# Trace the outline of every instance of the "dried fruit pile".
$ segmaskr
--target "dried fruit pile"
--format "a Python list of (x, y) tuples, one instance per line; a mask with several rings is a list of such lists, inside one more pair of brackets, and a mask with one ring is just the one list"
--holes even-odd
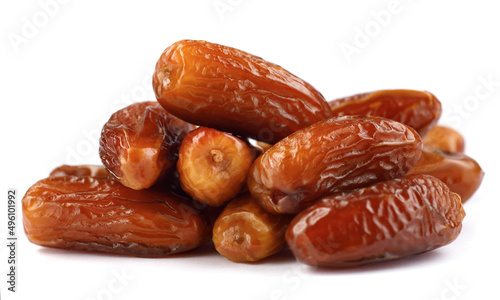
[(279, 66), (239, 50), (202, 41), (182, 40), (168, 47), (158, 60), (153, 77), (153, 87), (158, 101), (135, 103), (114, 113), (102, 129), (99, 152), (103, 166), (62, 166), (52, 171), (49, 177), (33, 184), (22, 200), (24, 228), (29, 241), (42, 246), (161, 258), (212, 242), (218, 252), (230, 260), (241, 262), (257, 261), (274, 254), (288, 246), (298, 260), (311, 265), (338, 267), (352, 266), (414, 255), (446, 245), (459, 235), (465, 213), (462, 205), (479, 188), (484, 174), (476, 161), (464, 154), (464, 139), (459, 133), (449, 128), (436, 125), (441, 114), (441, 104), (432, 93), (409, 90), (386, 90), (360, 94), (328, 102), (314, 87)]

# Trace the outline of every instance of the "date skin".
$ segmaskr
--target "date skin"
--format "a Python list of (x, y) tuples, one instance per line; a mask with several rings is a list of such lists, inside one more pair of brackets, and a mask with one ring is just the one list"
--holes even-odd
[(413, 175), (379, 183), (347, 193), (325, 197), (296, 216), (291, 222), (286, 234), (286, 240), (292, 252), (299, 261), (313, 266), (336, 267), (351, 267), (374, 262), (396, 259), (432, 250), (452, 242), (459, 235), (465, 214), (458, 195), (450, 191), (446, 185), (434, 177), (427, 175)]
[(203, 204), (207, 204), (213, 206), (220, 206), (237, 196), (246, 186), (246, 182), (248, 171), (256, 157), (255, 152), (246, 142), (230, 134), (210, 128), (203, 127), (200, 127), (188, 133), (184, 139), (179, 150), (179, 158), (177, 164), (177, 169), (182, 189), (194, 199)]
[(423, 137), (437, 122), (441, 115), (442, 110), (440, 101), (431, 93), (424, 91), (408, 90), (398, 89), (396, 90), (383, 90), (360, 94), (335, 100), (328, 102), (331, 108), (334, 116), (355, 115), (368, 115), (385, 117), (405, 124), (415, 129)]
[(112, 174), (110, 174), (104, 166), (98, 165), (63, 165), (56, 168), (50, 173), (49, 177), (64, 176), (96, 177), (99, 178), (113, 178)]
[(357, 116), (347, 116), (327, 120), (298, 131), (274, 145), (256, 159), (250, 170), (247, 184), (250, 192), (259, 200), (260, 205), (270, 213), (281, 214), (296, 214), (319, 197), (368, 185), (381, 181), (403, 176), (415, 165), (421, 155), (422, 143), (417, 131), (401, 123), (381, 117)]
[(435, 150), (440, 149), (454, 152), (458, 152), (463, 153), (465, 149), (465, 140), (463, 136), (457, 131), (451, 128), (439, 125), (432, 128), (423, 138), (423, 146), (425, 150)]
[(205, 218), (181, 198), (171, 193), (148, 190), (139, 191), (127, 188), (116, 179), (72, 176), (58, 176), (44, 179), (34, 184), (27, 192), (22, 201), (24, 230), (29, 240), (33, 243), (41, 246), (68, 249), (103, 252), (143, 257), (161, 257), (195, 248), (207, 239), (210, 231)]
[(166, 48), (157, 63), (153, 78), (153, 86), (158, 102), (171, 113), (184, 120), (193, 124), (208, 127), (270, 143), (275, 143), (295, 131), (322, 120), (327, 119), (333, 115), (324, 97), (311, 85), (277, 65), (253, 55), (233, 48), (204, 41), (190, 40), (181, 40)]
[(292, 217), (285, 215), (277, 216), (269, 213), (262, 209), (253, 197), (247, 194), (231, 200), (216, 220), (213, 231), (213, 242), (217, 251), (229, 260), (237, 262), (252, 262), (264, 259), (280, 251), (286, 246), (285, 237), (286, 229)]
[(460, 195), (462, 202), (466, 201), (473, 195), (480, 185), (484, 176), (484, 172), (476, 161), (463, 153), (453, 152), (445, 150), (436, 150), (430, 151), (424, 150), (419, 160), (415, 166), (408, 174), (429, 174), (441, 180), (454, 192)]
[(109, 120), (103, 127), (101, 134), (99, 153), (102, 162), (109, 172), (127, 187), (138, 190), (150, 187), (175, 166), (178, 150), (185, 135), (195, 127), (181, 120), (165, 111), (161, 105), (153, 101), (132, 104), (114, 113)]

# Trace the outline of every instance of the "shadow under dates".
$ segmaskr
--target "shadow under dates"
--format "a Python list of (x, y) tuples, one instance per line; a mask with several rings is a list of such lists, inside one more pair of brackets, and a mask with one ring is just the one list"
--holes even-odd
[(356, 275), (362, 272), (380, 272), (389, 270), (407, 269), (421, 265), (432, 264), (444, 259), (446, 256), (442, 251), (430, 251), (403, 258), (400, 258), (388, 261), (376, 262), (358, 266), (354, 266), (346, 268), (317, 267), (313, 266), (307, 266), (307, 271), (308, 271), (314, 274), (341, 274), (343, 275), (352, 274)]

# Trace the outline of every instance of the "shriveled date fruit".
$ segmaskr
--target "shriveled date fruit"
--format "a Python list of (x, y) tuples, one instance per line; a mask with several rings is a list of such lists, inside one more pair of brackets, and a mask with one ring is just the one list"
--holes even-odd
[(213, 206), (220, 206), (233, 198), (245, 187), (248, 171), (255, 158), (255, 151), (246, 143), (240, 139), (227, 133), (222, 132), (214, 129), (204, 127), (200, 127), (187, 134), (181, 145), (179, 152), (179, 159), (177, 163), (177, 168), (182, 189), (193, 198), (201, 203)]
[(295, 131), (322, 120), (326, 119), (332, 115), (327, 102), (319, 92), (306, 82), (275, 64), (266, 61), (261, 58), (233, 48), (203, 41), (183, 40), (173, 44), (164, 51), (157, 63), (153, 78), (153, 86), (158, 101), (171, 113), (188, 122), (243, 136), (250, 137), (266, 142), (274, 143)]
[(463, 136), (457, 131), (451, 128), (443, 126), (434, 126), (423, 138), (423, 145), (424, 149), (429, 150), (435, 150), (439, 149), (463, 153), (465, 149), (465, 140)]
[(302, 212), (293, 219), (286, 233), (286, 240), (292, 252), (299, 261), (310, 265), (334, 267), (349, 267), (379, 261), (395, 259), (431, 250), (445, 245), (451, 242), (459, 235), (465, 214), (458, 195), (450, 191), (446, 185), (434, 177), (427, 175), (414, 175), (379, 183), (347, 193), (324, 198)]
[(186, 133), (193, 129), (193, 125), (187, 123), (168, 113), (156, 102), (147, 102), (135, 103), (114, 113), (104, 126), (101, 133), (99, 153), (104, 166), (119, 180), (127, 187), (138, 190), (150, 187), (170, 169), (175, 165), (178, 149)]
[(127, 188), (115, 179), (71, 176), (58, 176), (44, 179), (34, 184), (27, 192), (22, 201), (24, 231), (31, 242), (42, 246), (77, 250), (96, 251), (147, 257), (159, 257), (192, 249), (198, 246), (210, 232), (205, 219), (191, 206), (176, 195), (164, 192), (160, 193), (152, 190), (143, 190), (139, 191)]
[(422, 147), (421, 139), (415, 130), (401, 123), (381, 117), (353, 116), (329, 119), (296, 132), (276, 144), (257, 158), (250, 170), (248, 181), (249, 190), (266, 210), (272, 213), (296, 213), (311, 204), (315, 199), (333, 193), (343, 191), (402, 176), (415, 165), (420, 155)]
[(334, 116), (355, 115), (368, 115), (385, 117), (405, 124), (417, 130), (418, 133), (423, 136), (427, 132), (436, 124), (441, 115), (442, 110), (440, 101), (431, 93), (424, 91), (406, 90), (401, 89), (397, 90), (383, 90), (355, 95), (335, 100), (329, 102), (331, 108)]
[(239, 262), (249, 262), (261, 260), (278, 252), (286, 246), (285, 239), (285, 232), (291, 218), (290, 216), (284, 215), (279, 216), (270, 214), (261, 208), (254, 198), (250, 195), (245, 195), (232, 200), (225, 208), (216, 220), (213, 231), (213, 242), (217, 251), (229, 260)]
[(98, 165), (63, 165), (56, 168), (50, 173), (50, 177), (61, 176), (86, 176), (104, 178), (113, 178), (113, 176), (108, 172), (104, 166)]
[(473, 159), (465, 154), (443, 150), (436, 150), (430, 151), (424, 150), (419, 160), (415, 166), (408, 174), (429, 174), (441, 180), (454, 192), (460, 195), (462, 203), (469, 199), (479, 187), (483, 179), (484, 173), (478, 163)]

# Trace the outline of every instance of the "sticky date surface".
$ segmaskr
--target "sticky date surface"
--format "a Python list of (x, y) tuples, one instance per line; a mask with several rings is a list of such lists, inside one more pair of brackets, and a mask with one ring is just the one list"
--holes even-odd
[(341, 117), (318, 123), (296, 132), (276, 144), (257, 158), (250, 170), (248, 181), (249, 190), (266, 210), (272, 213), (297, 213), (318, 198), (335, 192), (339, 192), (402, 176), (416, 164), (422, 150), (422, 142), (415, 130), (401, 123), (380, 117)]
[(174, 166), (177, 159), (177, 153), (183, 138), (190, 130), (195, 129), (192, 125), (181, 120), (165, 111), (157, 102), (150, 101), (146, 102), (135, 103), (114, 113), (104, 126), (101, 133), (99, 153), (103, 164), (112, 174), (126, 186), (138, 190), (150, 187), (161, 178)]
[(394, 259), (432, 250), (452, 242), (459, 235), (465, 214), (459, 196), (451, 192), (446, 185), (434, 177), (427, 175), (413, 175), (380, 183), (348, 193), (323, 198), (302, 212), (293, 219), (286, 233), (286, 240), (292, 251), (299, 261), (315, 266), (348, 267), (378, 261)]
[(149, 190), (138, 191), (127, 188), (115, 179), (71, 176), (58, 176), (41, 180), (31, 187), (22, 200), (24, 229), (27, 236), (31, 242), (42, 246), (69, 249), (96, 251), (137, 256), (156, 257), (189, 250), (199, 245), (208, 234), (207, 222), (193, 207), (174, 194)]
[(401, 89), (397, 90), (384, 90), (367, 93), (359, 94), (335, 100), (329, 102), (331, 108), (334, 116), (355, 115), (367, 115), (385, 117), (405, 124), (417, 130), (418, 133), (423, 136), (436, 124), (440, 117), (442, 109), (440, 101), (431, 93), (426, 91), (404, 90)]
[(190, 123), (257, 139), (266, 142), (274, 143), (295, 131), (331, 116), (330, 108), (321, 94), (308, 83), (280, 67), (261, 58), (233, 48), (203, 41), (183, 40), (173, 44), (164, 51), (157, 63), (153, 78), (153, 85), (157, 99), (169, 112)]

